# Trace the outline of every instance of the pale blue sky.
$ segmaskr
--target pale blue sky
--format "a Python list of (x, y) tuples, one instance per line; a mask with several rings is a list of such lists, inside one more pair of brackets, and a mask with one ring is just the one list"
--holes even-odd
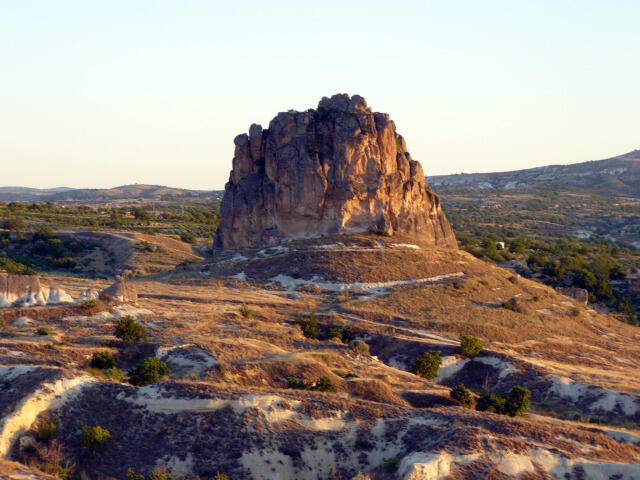
[(0, 185), (102, 187), (138, 182), (206, 189), (222, 188), (227, 180), (233, 154), (233, 138), (255, 122), (265, 126), (279, 110), (315, 108), (320, 97), (340, 92), (362, 94), (374, 109), (390, 113), (414, 157), (421, 161), (426, 175), (505, 170), (604, 158), (640, 148), (640, 2), (636, 1), (325, 1), (108, 1), (0, 0)]

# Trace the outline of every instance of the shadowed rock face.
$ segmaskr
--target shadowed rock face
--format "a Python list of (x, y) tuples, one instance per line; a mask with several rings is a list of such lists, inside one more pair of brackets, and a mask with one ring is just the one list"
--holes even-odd
[(281, 112), (270, 122), (268, 131), (253, 123), (248, 133), (236, 136), (233, 167), (221, 206), (221, 223), (214, 242), (217, 248), (230, 249), (275, 243), (283, 239), (380, 230), (390, 234), (398, 232), (414, 236), (417, 241), (427, 245), (456, 248), (454, 232), (441, 209), (439, 197), (425, 184), (424, 175), (419, 162), (412, 160), (403, 138), (398, 134), (388, 114), (370, 112), (363, 97), (341, 94), (320, 100), (317, 110)]

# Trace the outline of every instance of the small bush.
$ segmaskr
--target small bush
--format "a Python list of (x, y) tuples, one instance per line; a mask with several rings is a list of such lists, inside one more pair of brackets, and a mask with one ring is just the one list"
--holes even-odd
[(253, 312), (252, 311), (244, 302), (241, 306), (239, 311), (242, 316), (246, 319), (248, 319), (252, 316)]
[(118, 320), (115, 327), (114, 335), (125, 342), (130, 343), (147, 339), (147, 337), (144, 332), (142, 325), (135, 320), (130, 316), (126, 316)]
[(91, 367), (96, 368), (103, 370), (109, 369), (115, 367), (116, 363), (113, 355), (109, 352), (96, 352), (92, 354), (91, 364), (90, 362)]
[(462, 334), (460, 337), (460, 342), (459, 353), (464, 356), (469, 358), (477, 356), (481, 352), (483, 348), (482, 342), (479, 338), (469, 335)]
[(312, 311), (307, 319), (298, 319), (303, 334), (306, 337), (314, 339), (318, 339), (321, 334), (321, 330), (319, 324), (318, 318), (316, 316), (314, 311)]
[(196, 243), (197, 239), (195, 235), (191, 232), (185, 231), (180, 234), (180, 238), (183, 242), (187, 243), (192, 244)]
[(412, 373), (421, 377), (433, 380), (437, 377), (438, 370), (442, 362), (441, 358), (438, 352), (434, 351), (429, 351), (418, 357), (415, 362), (411, 370)]
[(349, 345), (350, 348), (356, 353), (362, 355), (370, 355), (370, 348), (368, 344), (362, 340), (357, 339), (359, 340), (353, 340)]
[(0, 257), (0, 271), (5, 271), (10, 274), (23, 275), (36, 275), (37, 273), (35, 270), (20, 263), (16, 262), (11, 259), (7, 257)]
[(39, 422), (35, 430), (36, 438), (40, 441), (48, 442), (54, 438), (56, 434), (56, 425), (52, 419), (44, 419)]
[(522, 416), (529, 410), (531, 392), (527, 389), (521, 386), (514, 386), (510, 392), (506, 404), (506, 413), (511, 416)]
[(106, 376), (111, 379), (119, 382), (123, 382), (124, 380), (124, 373), (119, 369), (115, 367), (113, 367), (106, 371)]
[(470, 391), (462, 384), (461, 384), (451, 389), (450, 394), (451, 398), (457, 403), (461, 406), (468, 408), (473, 408), (475, 404), (475, 401)]
[(336, 389), (330, 378), (326, 377), (321, 377), (316, 383), (315, 387), (311, 389), (323, 392), (336, 392)]
[(527, 389), (521, 386), (514, 386), (508, 395), (491, 393), (485, 390), (478, 402), (476, 409), (482, 411), (487, 411), (495, 413), (513, 416), (523, 416), (528, 410), (530, 403), (530, 396), (531, 392)]
[(295, 377), (290, 376), (286, 378), (287, 386), (287, 388), (298, 389), (309, 389), (310, 385), (299, 379)]
[(166, 363), (155, 357), (149, 357), (139, 364), (132, 370), (129, 373), (130, 378), (129, 380), (131, 384), (141, 386), (156, 383), (163, 377), (167, 376), (169, 373), (169, 369)]
[(397, 458), (392, 458), (388, 459), (384, 459), (383, 462), (383, 467), (386, 473), (392, 473), (397, 471), (399, 462)]
[(571, 309), (569, 313), (571, 317), (579, 317), (581, 313), (579, 308), (575, 307)]
[(109, 431), (99, 426), (92, 427), (88, 426), (82, 426), (82, 434), (80, 438), (80, 442), (82, 446), (94, 448), (102, 444), (106, 441), (111, 437)]
[(70, 477), (68, 468), (62, 466), (57, 464), (51, 463), (46, 463), (42, 468), (45, 473), (53, 474), (54, 475), (62, 480), (68, 480), (72, 477)]
[(314, 383), (315, 385), (304, 382), (304, 380), (291, 376), (286, 378), (287, 388), (299, 389), (306, 390), (311, 390), (325, 392), (335, 392), (336, 389), (330, 378), (326, 377), (322, 377)]
[(519, 299), (514, 297), (507, 301), (503, 302), (502, 302), (501, 306), (506, 309), (509, 310), (519, 313), (527, 313), (526, 309), (522, 303)]
[(45, 336), (49, 335), (50, 332), (49, 331), (46, 327), (41, 327), (37, 329), (37, 334), (41, 336)]
[(98, 299), (89, 299), (82, 302), (81, 305), (82, 312), (86, 315), (91, 315), (97, 313), (102, 305)]

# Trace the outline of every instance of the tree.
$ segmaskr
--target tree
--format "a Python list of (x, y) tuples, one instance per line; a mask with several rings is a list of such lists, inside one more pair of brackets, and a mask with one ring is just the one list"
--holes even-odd
[(82, 426), (82, 434), (80, 438), (80, 442), (82, 446), (94, 448), (99, 445), (100, 445), (110, 438), (111, 436), (109, 431), (99, 426), (92, 427), (88, 426)]
[(477, 356), (481, 352), (483, 348), (482, 341), (478, 338), (470, 335), (460, 334), (460, 342), (459, 353), (464, 356), (469, 358)]
[(3, 228), (8, 230), (17, 232), (26, 229), (26, 224), (23, 218), (17, 217), (7, 217), (3, 223)]
[(438, 352), (434, 351), (430, 351), (423, 354), (417, 358), (411, 370), (415, 374), (424, 378), (434, 380), (437, 376), (438, 370), (442, 362), (441, 358)]
[(147, 337), (143, 330), (142, 325), (136, 321), (130, 316), (126, 316), (118, 320), (115, 327), (114, 335), (125, 342), (130, 343), (137, 341), (145, 340)]
[(110, 352), (94, 352), (91, 361), (91, 367), (97, 368), (103, 370), (112, 368), (116, 366), (115, 360), (113, 356)]
[(493, 394), (486, 390), (482, 394), (477, 404), (477, 410), (484, 411), (513, 416), (523, 416), (528, 410), (530, 403), (530, 399), (531, 392), (523, 386), (514, 386), (511, 390), (508, 395), (493, 393)]
[(167, 376), (170, 372), (166, 363), (155, 357), (149, 357), (139, 364), (132, 370), (129, 372), (130, 378), (130, 383), (134, 385), (142, 386), (158, 382), (163, 377)]
[(148, 211), (141, 207), (132, 207), (131, 209), (131, 213), (137, 221), (138, 220), (147, 223), (152, 219), (152, 214)]
[(514, 386), (511, 390), (505, 406), (506, 413), (511, 416), (523, 416), (529, 408), (531, 391), (521, 386)]
[(466, 408), (471, 408), (475, 405), (475, 401), (471, 392), (466, 388), (464, 384), (461, 384), (451, 389), (450, 394), (451, 398), (457, 403), (462, 406)]

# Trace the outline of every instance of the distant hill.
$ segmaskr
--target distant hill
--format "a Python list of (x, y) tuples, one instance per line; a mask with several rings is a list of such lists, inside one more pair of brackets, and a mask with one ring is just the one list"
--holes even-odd
[(438, 193), (462, 189), (477, 190), (506, 190), (523, 189), (545, 185), (586, 190), (592, 193), (623, 195), (628, 195), (640, 198), (640, 149), (623, 155), (603, 160), (591, 161), (568, 165), (553, 165), (535, 168), (505, 172), (461, 174), (434, 176), (426, 177), (427, 184), (434, 188)]
[(212, 195), (214, 191), (191, 190), (154, 185), (134, 184), (105, 189), (76, 189), (63, 187), (48, 189), (40, 189), (21, 187), (0, 187), (0, 201), (21, 201), (25, 202), (44, 201), (62, 202), (67, 201), (103, 201), (140, 198), (145, 199), (168, 197), (198, 197)]

